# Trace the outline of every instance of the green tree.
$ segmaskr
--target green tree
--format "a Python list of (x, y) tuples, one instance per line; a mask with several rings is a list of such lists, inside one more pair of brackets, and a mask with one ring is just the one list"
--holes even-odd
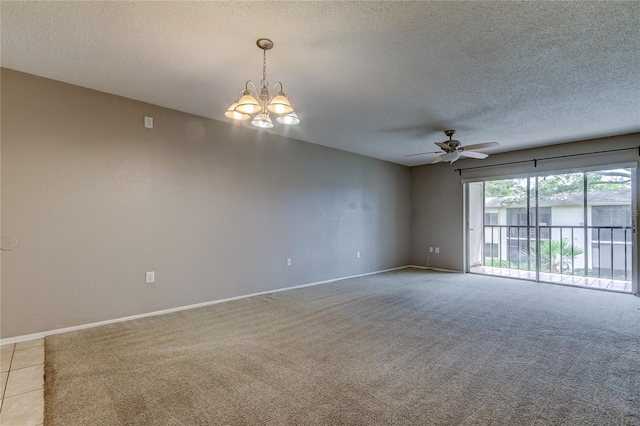
[[(568, 239), (562, 239), (562, 241), (545, 239), (541, 241), (540, 247), (541, 265), (541, 272), (561, 273), (567, 271), (570, 267), (572, 259), (585, 253), (581, 247), (571, 244)], [(524, 249), (520, 252), (524, 255), (530, 255), (532, 264), (536, 263), (537, 252), (535, 242), (530, 243), (530, 250)]]
[[(540, 196), (549, 196), (558, 194), (577, 193), (583, 192), (584, 188), (584, 177), (582, 173), (571, 173), (573, 174), (552, 175), (539, 178), (538, 183), (539, 187), (538, 192)], [(612, 170), (589, 172), (587, 174), (587, 186), (589, 191), (613, 191), (621, 189), (630, 189), (631, 175), (630, 171), (626, 169), (620, 169), (616, 170)]]
[[(502, 206), (526, 205), (527, 195), (527, 177), (518, 179), (510, 179), (486, 181), (484, 188), (486, 197), (500, 197)], [(546, 197), (561, 194), (582, 193), (584, 189), (584, 173), (571, 173), (538, 177), (538, 197)], [(612, 191), (631, 188), (631, 171), (626, 169), (587, 172), (587, 183), (588, 191)], [(535, 178), (530, 178), (531, 195), (533, 199), (535, 192)]]
[(606, 191), (625, 189), (631, 189), (631, 169), (617, 169), (615, 170), (610, 170), (591, 172), (587, 173), (588, 187), (593, 190)]
[(526, 178), (524, 179), (508, 179), (502, 180), (486, 181), (484, 187), (485, 197), (502, 197), (501, 204), (504, 205), (519, 205), (526, 204), (527, 189)]
[(559, 194), (575, 193), (582, 192), (584, 184), (583, 175), (582, 173), (575, 173), (573, 174), (555, 175), (539, 177), (538, 182), (538, 192), (539, 196), (549, 196)]

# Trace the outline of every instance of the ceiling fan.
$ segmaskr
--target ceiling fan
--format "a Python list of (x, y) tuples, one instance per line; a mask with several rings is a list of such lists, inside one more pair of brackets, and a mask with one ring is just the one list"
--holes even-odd
[(448, 141), (434, 143), (443, 150), (442, 151), (418, 153), (416, 154), (404, 155), (406, 157), (429, 154), (440, 153), (444, 151), (444, 153), (435, 159), (431, 164), (438, 163), (444, 161), (452, 163), (461, 157), (466, 157), (478, 159), (483, 159), (489, 156), (486, 154), (474, 151), (477, 150), (500, 145), (496, 142), (490, 142), (464, 146), (461, 145), (460, 141), (451, 139), (456, 132), (456, 130), (444, 130), (445, 135), (449, 137)]

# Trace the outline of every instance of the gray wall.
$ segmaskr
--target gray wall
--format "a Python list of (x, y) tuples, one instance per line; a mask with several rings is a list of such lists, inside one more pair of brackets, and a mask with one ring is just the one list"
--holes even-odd
[[(502, 163), (544, 158), (626, 148), (637, 148), (640, 144), (640, 133), (556, 145), (492, 155), (486, 160), (464, 160), (456, 162), (452, 165), (445, 163), (411, 168), (411, 264), (426, 266), (429, 246), (439, 246), (442, 252), (438, 255), (431, 254), (429, 266), (460, 271), (465, 270), (464, 249), (465, 228), (463, 187), (462, 180), (485, 177), (510, 176), (536, 172), (568, 169), (631, 162), (639, 162), (640, 158), (637, 149), (591, 155), (583, 155), (569, 158), (539, 161), (536, 168), (533, 163), (528, 163), (506, 166), (497, 166)], [(455, 170), (490, 165), (496, 166), (479, 169), (463, 170), (461, 177)], [(636, 189), (640, 188), (640, 173), (636, 174)]]
[[(19, 239), (16, 250), (1, 253), (1, 336), (5, 338), (66, 327), (406, 265), (409, 261), (410, 217), (410, 168), (204, 118), (5, 69), (1, 72), (2, 143), (1, 162), (1, 235)], [(154, 116), (155, 129), (143, 128), (143, 115)], [(156, 271), (156, 284), (145, 284), (145, 271)], [(286, 257), (292, 257), (292, 266), (286, 267)]]
[[(459, 177), (452, 171), (453, 167), (437, 164), (411, 168), (411, 228), (412, 232), (411, 245), (411, 265), (428, 266), (459, 271), (463, 270), (464, 260), (461, 259), (463, 238), (463, 208), (462, 185)], [(440, 254), (428, 253), (428, 247), (440, 247)]]

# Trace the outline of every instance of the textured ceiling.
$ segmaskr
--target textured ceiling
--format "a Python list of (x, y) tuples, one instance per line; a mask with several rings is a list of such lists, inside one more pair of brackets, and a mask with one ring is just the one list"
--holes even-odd
[(447, 139), (441, 131), (453, 127), (464, 145), (496, 140), (501, 146), (484, 151), (490, 153), (640, 131), (640, 2), (15, 2), (1, 1), (1, 66), (224, 121), (223, 113), (249, 78), (258, 84), (261, 78), (262, 52), (255, 45), (256, 38), (270, 37), (276, 45), (267, 55), (267, 78), (272, 84), (281, 81), (303, 123), (293, 127), (275, 126), (270, 132), (411, 166), (431, 162), (436, 155), (403, 157), (416, 152), (435, 151), (433, 143)]

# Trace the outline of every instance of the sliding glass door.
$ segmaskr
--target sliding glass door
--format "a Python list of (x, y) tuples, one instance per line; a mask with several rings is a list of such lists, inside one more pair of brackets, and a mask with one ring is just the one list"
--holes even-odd
[(591, 287), (615, 291), (632, 292), (634, 240), (633, 227), (633, 201), (635, 168), (613, 168), (586, 172), (538, 175), (521, 178), (500, 179), (467, 183), (468, 216), (468, 247), (469, 272), (504, 276), (571, 285)]

